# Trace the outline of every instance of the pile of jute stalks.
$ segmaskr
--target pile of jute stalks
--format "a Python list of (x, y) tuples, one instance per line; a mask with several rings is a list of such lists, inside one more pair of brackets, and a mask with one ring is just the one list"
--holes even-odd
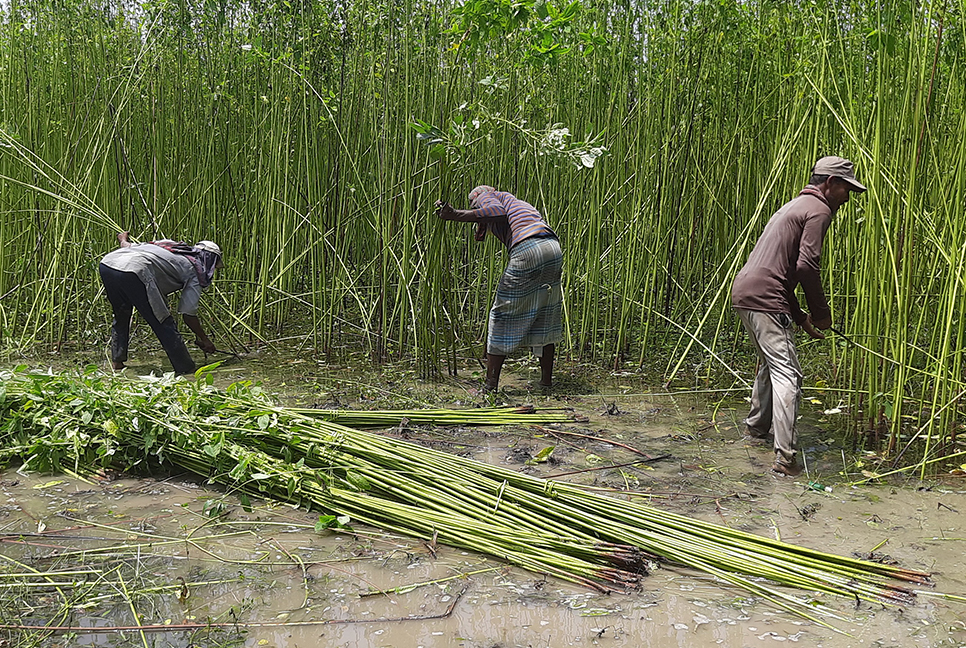
[(146, 474), (185, 469), (219, 485), (246, 503), (252, 495), (311, 507), (327, 517), (359, 523), (493, 556), (537, 573), (548, 574), (605, 592), (634, 589), (653, 563), (680, 565), (702, 571), (794, 613), (828, 625), (817, 617), (836, 614), (821, 601), (826, 594), (885, 604), (908, 604), (914, 600), (918, 586), (931, 584), (928, 573), (820, 552), (675, 514), (641, 503), (595, 493), (565, 482), (542, 479), (349, 426), (391, 425), (405, 418), (436, 424), (524, 425), (567, 420), (564, 412), (536, 412), (531, 408), (374, 412), (318, 410), (281, 407), (258, 386), (241, 382), (219, 391), (202, 373), (197, 380), (119, 378), (92, 370), (83, 374), (65, 375), (24, 372), (0, 373), (0, 465), (21, 464), (20, 470), (67, 473), (86, 478), (106, 470)]

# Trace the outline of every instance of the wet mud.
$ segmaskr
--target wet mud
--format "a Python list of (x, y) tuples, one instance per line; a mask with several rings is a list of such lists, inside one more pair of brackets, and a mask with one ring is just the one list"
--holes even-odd
[[(23, 475), (10, 468), (0, 475), (0, 581), (6, 601), (2, 623), (47, 624), (78, 626), (169, 625), (178, 629), (153, 632), (64, 632), (43, 638), (33, 630), (5, 630), (9, 645), (76, 646), (358, 646), (502, 648), (521, 646), (766, 646), (783, 642), (830, 647), (966, 646), (966, 605), (922, 594), (915, 605), (899, 608), (823, 598), (841, 617), (829, 620), (840, 632), (790, 614), (702, 573), (666, 565), (651, 572), (637, 593), (603, 595), (506, 565), (497, 559), (434, 545), (431, 539), (395, 536), (356, 524), (349, 530), (315, 531), (318, 514), (268, 502), (253, 502), (249, 511), (233, 496), (186, 474), (86, 482), (64, 475)], [(577, 418), (570, 423), (538, 426), (444, 428), (401, 425), (381, 432), (477, 459), (647, 502), (656, 507), (832, 553), (888, 561), (933, 573), (936, 591), (966, 595), (966, 483), (955, 479), (851, 486), (852, 451), (825, 412), (829, 404), (806, 401), (799, 432), (809, 471), (796, 479), (770, 474), (771, 450), (742, 443), (740, 421), (746, 405), (737, 393), (650, 393), (631, 376), (593, 375), (563, 364), (557, 390), (546, 393), (534, 387), (536, 368), (524, 362), (509, 365), (497, 402), (571, 409)], [(247, 357), (215, 370), (216, 385), (255, 379), (288, 404), (363, 408), (470, 407), (486, 403), (474, 375), (421, 381), (410, 368), (363, 373), (296, 358)], [(127, 369), (133, 376), (153, 369), (149, 362)], [(16, 580), (9, 573), (34, 573)]]

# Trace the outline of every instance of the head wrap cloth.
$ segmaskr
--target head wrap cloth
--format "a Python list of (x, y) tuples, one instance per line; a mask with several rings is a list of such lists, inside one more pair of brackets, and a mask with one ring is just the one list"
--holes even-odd
[(184, 242), (163, 239), (149, 242), (165, 249), (170, 252), (184, 256), (190, 261), (197, 275), (202, 289), (207, 288), (212, 282), (216, 266), (220, 260), (220, 256), (211, 251), (190, 245)]
[(475, 205), (478, 198), (483, 194), (495, 191), (497, 190), (494, 187), (485, 185), (479, 185), (470, 192), (468, 197), (470, 202), (471, 206)]

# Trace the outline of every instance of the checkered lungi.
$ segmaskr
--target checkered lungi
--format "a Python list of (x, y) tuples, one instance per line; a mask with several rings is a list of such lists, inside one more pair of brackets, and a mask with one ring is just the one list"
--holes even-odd
[(562, 251), (557, 238), (528, 238), (516, 245), (510, 250), (508, 265), (499, 282), (489, 317), (487, 348), (488, 353), (495, 355), (507, 355), (519, 346), (530, 346), (536, 356), (541, 356), (543, 346), (559, 342), (562, 338), (562, 292), (561, 285)]

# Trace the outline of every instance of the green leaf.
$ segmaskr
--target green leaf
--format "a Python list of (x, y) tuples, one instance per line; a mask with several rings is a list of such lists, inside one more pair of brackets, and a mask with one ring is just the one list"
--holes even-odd
[(526, 462), (527, 464), (531, 465), (539, 463), (546, 463), (552, 455), (555, 448), (555, 446), (548, 446), (539, 451), (536, 455)]
[(580, 10), (580, 4), (578, 1), (574, 1), (562, 12), (559, 14), (558, 21), (565, 21), (569, 22), (576, 18)]
[(346, 481), (358, 491), (368, 491), (371, 487), (371, 486), (367, 479), (362, 475), (349, 469), (346, 473)]
[(880, 30), (872, 30), (867, 36), (867, 41), (871, 49), (876, 50), (883, 50), (890, 56), (894, 55), (896, 50), (897, 40), (892, 34), (884, 32)]
[(336, 516), (332, 515), (320, 515), (314, 527), (314, 531), (318, 533), (327, 529), (331, 528), (337, 524)]
[[(220, 360), (219, 361), (209, 364), (203, 366), (197, 369), (194, 374), (197, 379), (201, 379), (207, 374), (216, 369), (224, 362)], [(206, 379), (207, 385), (212, 383)]]
[(244, 474), (247, 470), (248, 465), (250, 461), (250, 457), (245, 456), (229, 473), (229, 478), (236, 480), (240, 480)]
[(417, 119), (415, 123), (410, 123), (409, 127), (415, 131), (420, 134), (428, 133), (431, 129), (431, 125), (424, 121)]
[(218, 517), (223, 515), (228, 512), (223, 500), (210, 499), (205, 502), (203, 509), (203, 513), (209, 517), (212, 518)]
[(320, 515), (315, 525), (314, 530), (318, 532), (333, 528), (344, 528), (348, 529), (350, 520), (349, 516), (339, 515), (341, 516), (331, 515)]
[(538, 17), (542, 20), (548, 18), (553, 7), (543, 0), (538, 0), (534, 4), (534, 11)]

